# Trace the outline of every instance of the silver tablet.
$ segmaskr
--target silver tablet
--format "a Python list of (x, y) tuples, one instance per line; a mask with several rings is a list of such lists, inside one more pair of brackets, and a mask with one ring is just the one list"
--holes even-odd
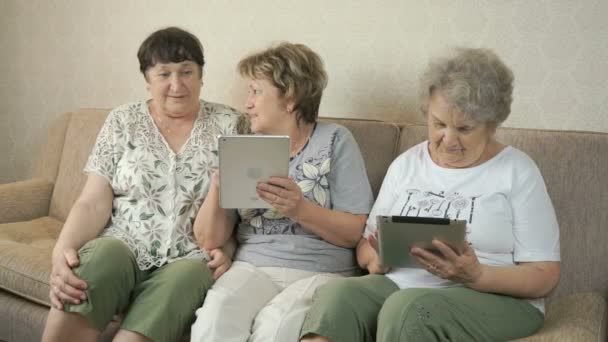
[(268, 180), (272, 176), (288, 177), (289, 168), (289, 153), (290, 141), (288, 136), (258, 135), (236, 135), (234, 136), (220, 136), (218, 142), (218, 149), (220, 180), (220, 207), (225, 208), (271, 208), (269, 204), (257, 196), (256, 189), (257, 182)]
[(439, 218), (412, 217), (406, 216), (377, 216), (378, 239), (380, 258), (383, 265), (391, 267), (421, 267), (409, 253), (410, 249), (415, 246), (427, 249), (431, 251), (436, 251), (436, 249), (432, 244), (433, 239), (439, 240), (447, 244), (459, 254), (464, 250), (465, 242), (466, 224), (466, 220), (455, 220)]

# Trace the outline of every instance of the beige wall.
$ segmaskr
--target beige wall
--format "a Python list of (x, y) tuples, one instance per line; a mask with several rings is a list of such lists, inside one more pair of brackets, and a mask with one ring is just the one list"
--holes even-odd
[(150, 32), (162, 26), (179, 25), (198, 35), (204, 44), (208, 63), (205, 72), (204, 98), (242, 108), (244, 89), (233, 68), (242, 55), (281, 39), (306, 43), (322, 55), (329, 71), (330, 81), (322, 103), (321, 113), (325, 116), (358, 117), (392, 120), (417, 120), (415, 98), (417, 79), (430, 57), (446, 47), (456, 45), (486, 46), (495, 49), (514, 70), (516, 77), (515, 99), (512, 114), (504, 126), (608, 131), (608, 19), (608, 2), (604, 0), (439, 1), (397, 0), (378, 1), (278, 0), (239, 1), (203, 0), (142, 1), (128, 0), (0, 0), (0, 182), (26, 178), (30, 175), (32, 155), (43, 140), (46, 127), (59, 113), (82, 107), (111, 107), (147, 96), (135, 55), (139, 44)]

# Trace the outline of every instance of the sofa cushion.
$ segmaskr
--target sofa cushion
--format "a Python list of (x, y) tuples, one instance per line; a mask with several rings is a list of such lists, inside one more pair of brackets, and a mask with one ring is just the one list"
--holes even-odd
[(40, 304), (49, 306), (49, 279), (51, 268), (51, 253), (63, 223), (51, 217), (43, 217), (31, 221), (12, 223), (0, 224), (0, 288)]
[(398, 142), (400, 130), (398, 126), (392, 123), (370, 120), (343, 119), (335, 118), (322, 118), (321, 121), (338, 123), (346, 127), (353, 135), (358, 144), (365, 162), (367, 174), (373, 191), (374, 197), (376, 197), (381, 185), (387, 169), (394, 157)]

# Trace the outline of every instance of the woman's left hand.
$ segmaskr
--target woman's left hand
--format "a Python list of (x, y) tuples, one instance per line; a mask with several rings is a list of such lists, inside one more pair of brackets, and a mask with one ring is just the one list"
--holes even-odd
[(290, 178), (278, 177), (271, 177), (267, 183), (259, 182), (256, 188), (257, 194), (265, 201), (285, 216), (295, 220), (304, 200), (300, 187)]
[(221, 248), (217, 248), (209, 251), (209, 255), (211, 259), (207, 264), (209, 268), (213, 269), (213, 278), (216, 280), (230, 268), (232, 261), (224, 252)]
[(441, 278), (464, 284), (473, 284), (481, 277), (482, 268), (472, 247), (466, 242), (463, 253), (459, 255), (450, 247), (444, 243), (438, 240), (433, 240), (433, 245), (438, 249), (439, 253), (434, 253), (419, 247), (413, 247), (410, 252), (415, 258), (417, 263), (423, 267), (429, 272)]

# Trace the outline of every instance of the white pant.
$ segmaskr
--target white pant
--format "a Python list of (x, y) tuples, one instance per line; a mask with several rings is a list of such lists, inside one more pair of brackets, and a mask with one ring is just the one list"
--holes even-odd
[(342, 277), (338, 274), (320, 273), (287, 268), (271, 267), (256, 267), (248, 263), (236, 261), (226, 273), (222, 275), (207, 293), (203, 306), (196, 311), (197, 318), (191, 329), (191, 342), (295, 342), (299, 340), (299, 333), (306, 313), (310, 307), (315, 290), (332, 278)]

